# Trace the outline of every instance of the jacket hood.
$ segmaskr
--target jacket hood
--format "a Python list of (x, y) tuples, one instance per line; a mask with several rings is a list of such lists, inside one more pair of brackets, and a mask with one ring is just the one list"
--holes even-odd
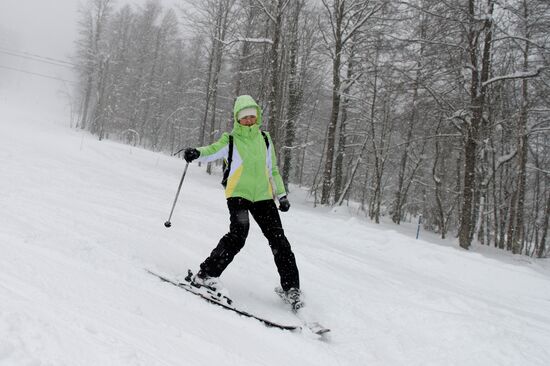
[(256, 108), (257, 112), (257, 119), (256, 124), (259, 128), (262, 124), (262, 112), (260, 107), (252, 97), (248, 95), (242, 95), (237, 97), (235, 101), (233, 112), (234, 128), (239, 126), (237, 118), (238, 113), (242, 110), (246, 108)]

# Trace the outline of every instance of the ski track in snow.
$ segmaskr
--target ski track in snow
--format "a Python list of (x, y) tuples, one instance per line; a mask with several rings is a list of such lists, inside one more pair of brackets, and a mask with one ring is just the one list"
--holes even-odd
[[(412, 226), (398, 227), (373, 224), (344, 210), (312, 209), (303, 192), (296, 188), (290, 193), (291, 211), (282, 214), (283, 225), (297, 258), (307, 311), (332, 330), (329, 342), (321, 342), (314, 337), (266, 327), (255, 321), (223, 310), (147, 274), (144, 267), (181, 277), (189, 267), (195, 270), (227, 230), (228, 216), (218, 175), (210, 176), (194, 164), (190, 166), (172, 220), (173, 228), (163, 228), (185, 163), (179, 159), (110, 141), (98, 141), (87, 133), (66, 127), (66, 116), (60, 112), (52, 113), (4, 98), (0, 103), (0, 317), (0, 365), (302, 365), (548, 365), (550, 361), (550, 269), (547, 261), (514, 256), (485, 247), (466, 252), (425, 233), (415, 241)], [(268, 245), (256, 225), (252, 224), (247, 244), (221, 278), (236, 303), (245, 310), (290, 325), (298, 322), (273, 291), (279, 280)]]

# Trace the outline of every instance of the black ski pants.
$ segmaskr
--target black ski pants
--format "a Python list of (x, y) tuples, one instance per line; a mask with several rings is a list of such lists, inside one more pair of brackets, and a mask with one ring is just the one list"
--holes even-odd
[(217, 246), (200, 266), (202, 273), (212, 277), (219, 277), (236, 255), (244, 247), (249, 230), (249, 212), (260, 227), (270, 246), (280, 278), (281, 286), (285, 291), (293, 287), (299, 288), (299, 275), (294, 256), (290, 244), (284, 234), (278, 210), (273, 200), (268, 200), (252, 202), (243, 198), (236, 197), (227, 199), (230, 216), (230, 231), (221, 238)]

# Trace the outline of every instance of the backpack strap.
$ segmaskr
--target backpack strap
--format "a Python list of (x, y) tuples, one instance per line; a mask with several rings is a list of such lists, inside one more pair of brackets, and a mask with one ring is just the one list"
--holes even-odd
[(223, 187), (227, 187), (227, 182), (229, 175), (231, 167), (232, 160), (233, 154), (233, 137), (230, 133), (229, 135), (228, 152), (228, 156), (227, 160), (228, 161), (224, 160), (223, 165), (223, 177), (221, 183)]
[(229, 136), (228, 151), (228, 158), (227, 163), (230, 168), (232, 160), (233, 154), (233, 135), (230, 134)]
[(264, 139), (265, 145), (266, 143), (266, 147), (268, 150), (269, 146), (269, 140), (266, 133), (264, 132), (266, 131), (261, 131), (261, 133)]

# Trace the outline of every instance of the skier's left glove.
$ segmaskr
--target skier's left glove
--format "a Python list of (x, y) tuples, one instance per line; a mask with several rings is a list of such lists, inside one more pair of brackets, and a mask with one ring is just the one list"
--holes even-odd
[(287, 212), (290, 208), (290, 204), (286, 195), (280, 198), (279, 199), (279, 210), (283, 212)]

